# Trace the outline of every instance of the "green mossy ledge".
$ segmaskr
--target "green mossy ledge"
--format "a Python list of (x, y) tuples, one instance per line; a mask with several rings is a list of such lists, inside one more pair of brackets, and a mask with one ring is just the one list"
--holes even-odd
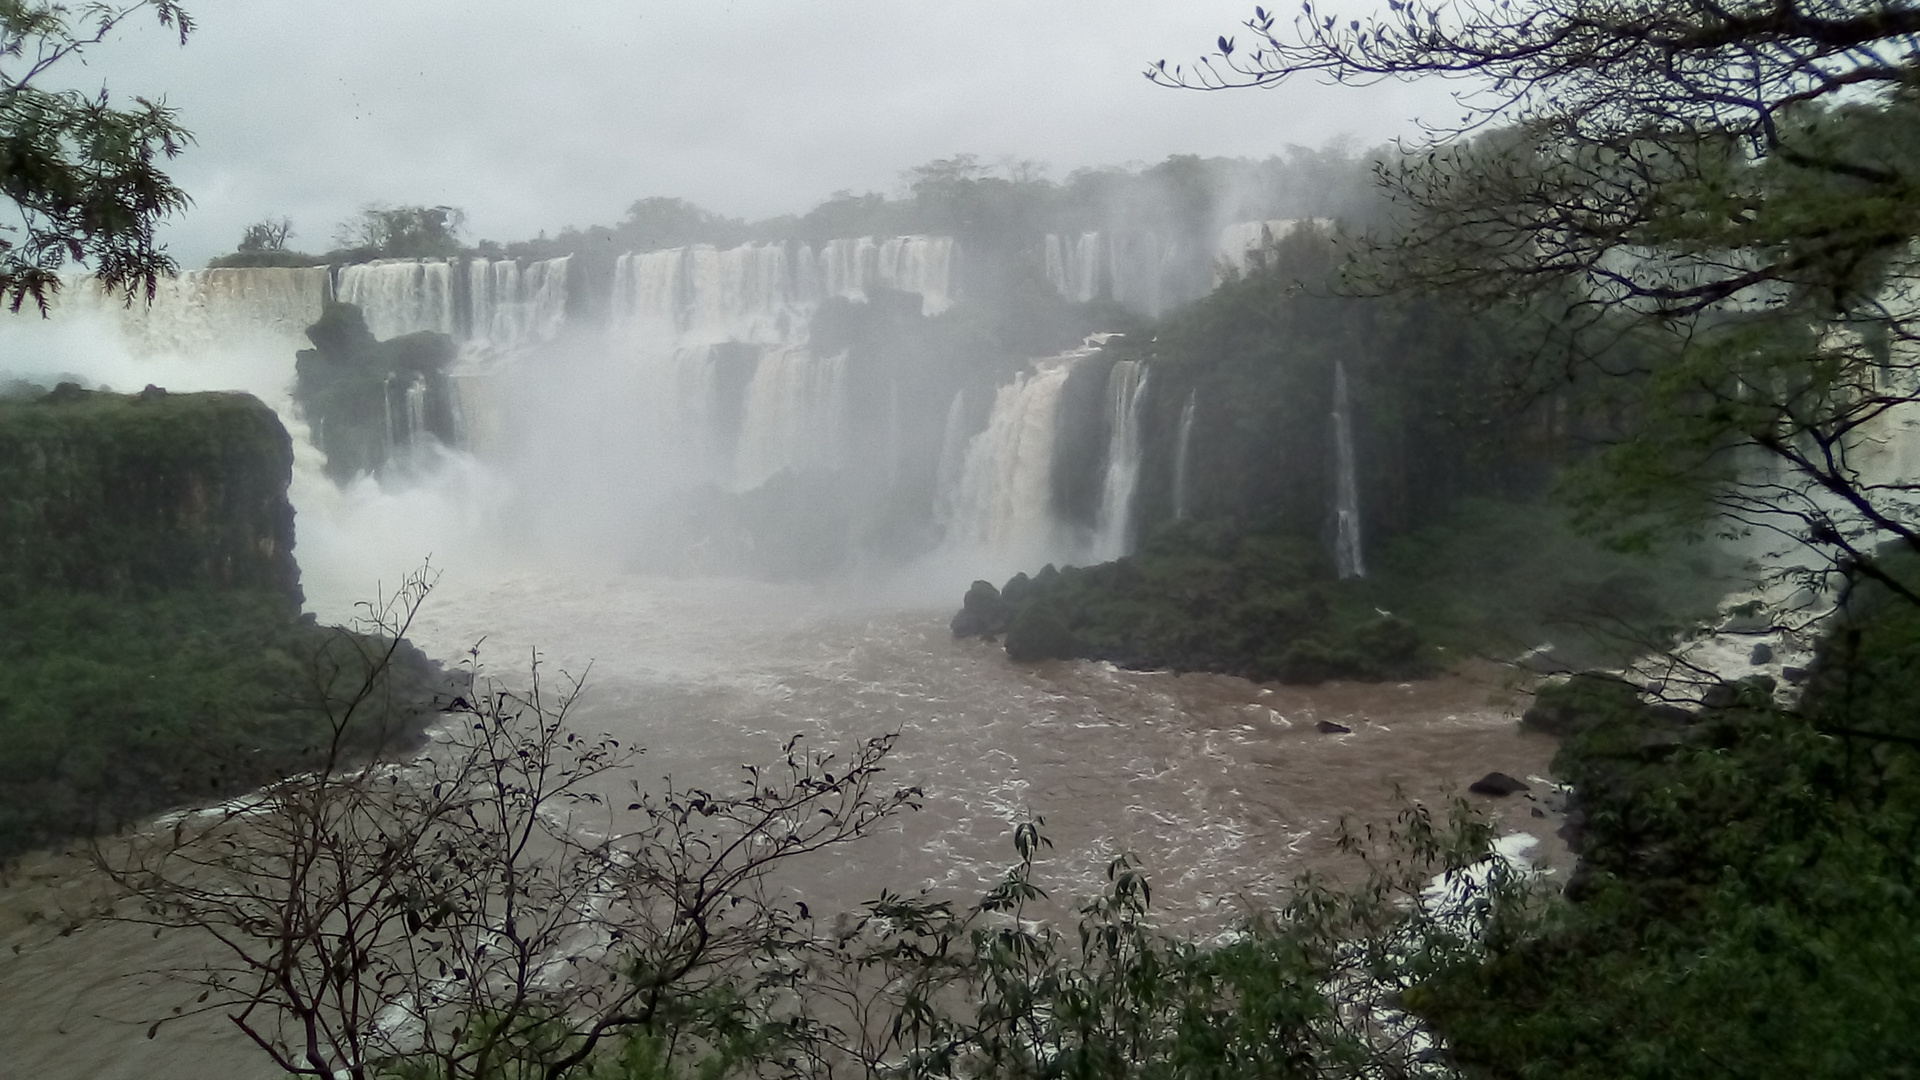
[(1227, 522), (1176, 523), (1159, 529), (1135, 555), (1092, 567), (1046, 568), (1032, 578), (1020, 573), (999, 590), (983, 580), (973, 584), (951, 626), (956, 637), (1004, 637), (1007, 655), (1019, 662), (1074, 658), (1105, 660), (1126, 668), (1218, 672), (1263, 681), (1315, 683), (1331, 679), (1394, 680), (1431, 676), (1438, 668), (1412, 624), (1369, 607), (1334, 580), (1333, 569), (1314, 543), (1296, 537), (1240, 530)]
[(0, 858), (67, 837), (97, 832), (174, 805), (228, 796), (343, 755), (356, 761), (417, 741), (447, 680), (436, 664), (408, 644), (322, 626), (303, 614), (288, 488), (292, 465), (291, 440), (270, 408), (242, 394), (95, 393), (65, 383), (51, 392), (0, 398)]
[(225, 393), (169, 394), (155, 388), (130, 396), (85, 391), (70, 383), (36, 399), (0, 400), (0, 600), (46, 589), (137, 595), (182, 588), (240, 589), (280, 596), (292, 615), (301, 603), (298, 569), (293, 557), (294, 521), (286, 493), (292, 472), (292, 442), (272, 410), (250, 395)]

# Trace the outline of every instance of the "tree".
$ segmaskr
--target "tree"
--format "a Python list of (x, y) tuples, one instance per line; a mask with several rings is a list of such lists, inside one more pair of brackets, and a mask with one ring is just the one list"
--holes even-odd
[(135, 15), (145, 10), (185, 42), (193, 22), (176, 0), (88, 0), (76, 6), (49, 0), (0, 0), (0, 190), (14, 211), (0, 222), (0, 298), (16, 314), (30, 297), (44, 316), (51, 296), (60, 288), (59, 271), (69, 263), (90, 264), (104, 287), (153, 297), (159, 276), (175, 270), (175, 263), (154, 240), (156, 221), (191, 204), (187, 195), (161, 170), (161, 163), (178, 155), (192, 139), (163, 101), (136, 96), (130, 108), (118, 108), (104, 88), (94, 94), (48, 84)]
[[(658, 1031), (704, 1032), (702, 1019), (729, 1016), (786, 980), (781, 960), (807, 947), (806, 907), (786, 901), (772, 879), (785, 864), (865, 835), (919, 800), (918, 788), (881, 786), (890, 736), (866, 740), (845, 762), (789, 744), (775, 767), (747, 769), (737, 790), (635, 790), (616, 814), (617, 771), (638, 753), (611, 739), (581, 736), (567, 725), (580, 684), (554, 694), (538, 677), (514, 690), (478, 673), (469, 693), (453, 699), (440, 735), (412, 763), (355, 762), (347, 751), (379, 706), (381, 657), (375, 656), (359, 689), (331, 701), (332, 742), (318, 767), (212, 809), (183, 812), (102, 860), (110, 876), (141, 902), (141, 922), (196, 929), (215, 938), (218, 958), (180, 975), (201, 987), (201, 1008), (219, 1009), (289, 1075), (320, 1077), (547, 1078), (581, 1074), (613, 1044)], [(398, 643), (431, 584), (422, 572), (375, 613), (379, 640)]]
[(1156, 63), (1145, 74), (1158, 83), (1206, 89), (1276, 86), (1304, 74), (1350, 83), (1433, 76), (1465, 80), (1458, 123), (1433, 129), (1427, 145), (1380, 170), (1401, 217), (1370, 249), (1369, 286), (1442, 290), (1487, 305), (1523, 305), (1553, 311), (1554, 339), (1513, 368), (1515, 389), (1531, 392), (1597, 375), (1614, 376), (1617, 414), (1630, 418), (1626, 436), (1598, 458), (1597, 505), (1698, 518), (1701, 507), (1821, 557), (1810, 572), (1819, 584), (1835, 571), (1868, 576), (1920, 603), (1882, 567), (1875, 548), (1888, 538), (1920, 551), (1916, 484), (1889, 466), (1887, 448), (1920, 389), (1920, 325), (1914, 239), (1920, 236), (1920, 93), (1920, 9), (1909, 3), (1853, 0), (1549, 0), (1543, 5), (1394, 3), (1386, 18), (1340, 19), (1308, 4), (1290, 25), (1256, 8), (1250, 49), (1223, 35), (1216, 53), (1191, 66)]
[(461, 245), (459, 234), (465, 223), (465, 211), (455, 207), (410, 205), (397, 207), (375, 204), (364, 207), (356, 216), (341, 224), (336, 232), (336, 243), (345, 248), (356, 249), (384, 257), (432, 257), (458, 254)]
[(236, 250), (243, 253), (259, 253), (283, 251), (294, 232), (291, 219), (283, 216), (277, 219), (267, 218), (246, 227)]

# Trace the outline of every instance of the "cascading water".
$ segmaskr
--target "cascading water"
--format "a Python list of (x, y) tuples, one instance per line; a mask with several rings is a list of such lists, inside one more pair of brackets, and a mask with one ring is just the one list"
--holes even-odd
[(1090, 302), (1098, 296), (1101, 282), (1101, 234), (1097, 232), (1084, 232), (1075, 237), (1050, 234), (1045, 238), (1045, 269), (1049, 282), (1062, 297), (1080, 303)]
[(936, 469), (936, 501), (934, 509), (934, 522), (944, 529), (954, 521), (955, 510), (953, 502), (958, 490), (965, 465), (968, 442), (966, 427), (966, 393), (962, 390), (956, 392), (950, 403), (943, 426), (941, 449)]
[(566, 319), (569, 256), (529, 263), (524, 268), (515, 260), (471, 259), (467, 265), (468, 287), (469, 339), (500, 350), (553, 339), (560, 334)]
[(359, 306), (373, 335), (382, 340), (422, 331), (452, 334), (455, 328), (453, 282), (453, 263), (443, 261), (405, 260), (384, 260), (340, 267), (334, 289), (337, 300)]
[(1132, 546), (1132, 508), (1141, 465), (1141, 413), (1145, 402), (1148, 374), (1145, 363), (1124, 359), (1115, 363), (1109, 374), (1107, 390), (1107, 419), (1109, 432), (1103, 488), (1090, 555), (1097, 561), (1110, 561), (1130, 553)]
[(847, 354), (819, 358), (803, 349), (769, 349), (762, 354), (746, 393), (732, 482), (737, 491), (755, 488), (783, 470), (835, 469), (843, 462)]
[(1335, 474), (1334, 535), (1334, 555), (1339, 578), (1365, 576), (1362, 544), (1361, 525), (1348, 385), (1343, 363), (1335, 361), (1332, 419)]
[(971, 439), (952, 502), (952, 517), (945, 542), (949, 548), (989, 554), (1011, 566), (1029, 566), (1071, 555), (1053, 509), (1052, 477), (1062, 392), (1074, 367), (1099, 348), (1090, 338), (1086, 346), (1061, 355), (1034, 361), (1030, 369), (997, 390), (986, 429)]
[(724, 249), (700, 245), (621, 256), (616, 264), (613, 303), (614, 323), (631, 338), (687, 344), (731, 341), (792, 345), (803, 344), (812, 313), (829, 296), (864, 302), (872, 289), (881, 287), (920, 294), (923, 314), (935, 314), (952, 306), (952, 272), (956, 250), (951, 237), (909, 236), (878, 241), (869, 237), (831, 240), (817, 250), (805, 244), (761, 243)]
[(1176, 435), (1172, 500), (1174, 520), (1185, 520), (1190, 516), (1189, 457), (1193, 426), (1197, 403), (1197, 389), (1190, 391), (1189, 396), (1182, 409)]
[(406, 423), (405, 441), (408, 446), (415, 447), (422, 445), (427, 429), (426, 419), (427, 389), (426, 382), (416, 376), (405, 389), (405, 401)]

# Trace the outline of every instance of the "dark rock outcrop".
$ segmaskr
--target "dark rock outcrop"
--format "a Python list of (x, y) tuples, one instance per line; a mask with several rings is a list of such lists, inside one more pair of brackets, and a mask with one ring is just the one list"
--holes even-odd
[(408, 449), (425, 445), (431, 439), (452, 446), (457, 440), (451, 392), (445, 369), (456, 353), (450, 336), (424, 331), (383, 342), (376, 339), (356, 306), (329, 302), (306, 334), (315, 347), (297, 353), (295, 400), (327, 457), (326, 472), (337, 481), (380, 471)]
[(1469, 785), (1468, 790), (1473, 793), (1497, 797), (1502, 797), (1530, 790), (1530, 785), (1502, 772), (1493, 771)]
[(978, 636), (990, 637), (1005, 633), (1011, 621), (1013, 609), (1003, 600), (1001, 592), (988, 581), (975, 580), (965, 596), (962, 608), (951, 621), (950, 628), (955, 638)]

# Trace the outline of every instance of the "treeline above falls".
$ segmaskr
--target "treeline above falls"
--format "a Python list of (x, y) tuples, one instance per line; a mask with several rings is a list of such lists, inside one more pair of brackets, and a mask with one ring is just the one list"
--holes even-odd
[(112, 316), (147, 351), (240, 351), (278, 365), (303, 344), (297, 405), (335, 480), (420, 473), (439, 446), (466, 449), (514, 481), (523, 521), (572, 532), (640, 567), (804, 578), (943, 552), (987, 575), (1119, 557), (1162, 521), (1220, 517), (1313, 540), (1341, 575), (1364, 573), (1369, 545), (1431, 519), (1459, 495), (1522, 493), (1544, 478), (1561, 437), (1540, 420), (1495, 417), (1488, 353), (1499, 328), (1416, 301), (1341, 299), (1330, 288), (1340, 244), (1331, 225), (1273, 219), (1212, 229), (1207, 280), (1194, 280), (1190, 237), (1043, 234), (1022, 248), (972, 252), (953, 237), (923, 235), (674, 247), (599, 260), (409, 259), (315, 268), (227, 268), (192, 272), (167, 283), (152, 308)]

